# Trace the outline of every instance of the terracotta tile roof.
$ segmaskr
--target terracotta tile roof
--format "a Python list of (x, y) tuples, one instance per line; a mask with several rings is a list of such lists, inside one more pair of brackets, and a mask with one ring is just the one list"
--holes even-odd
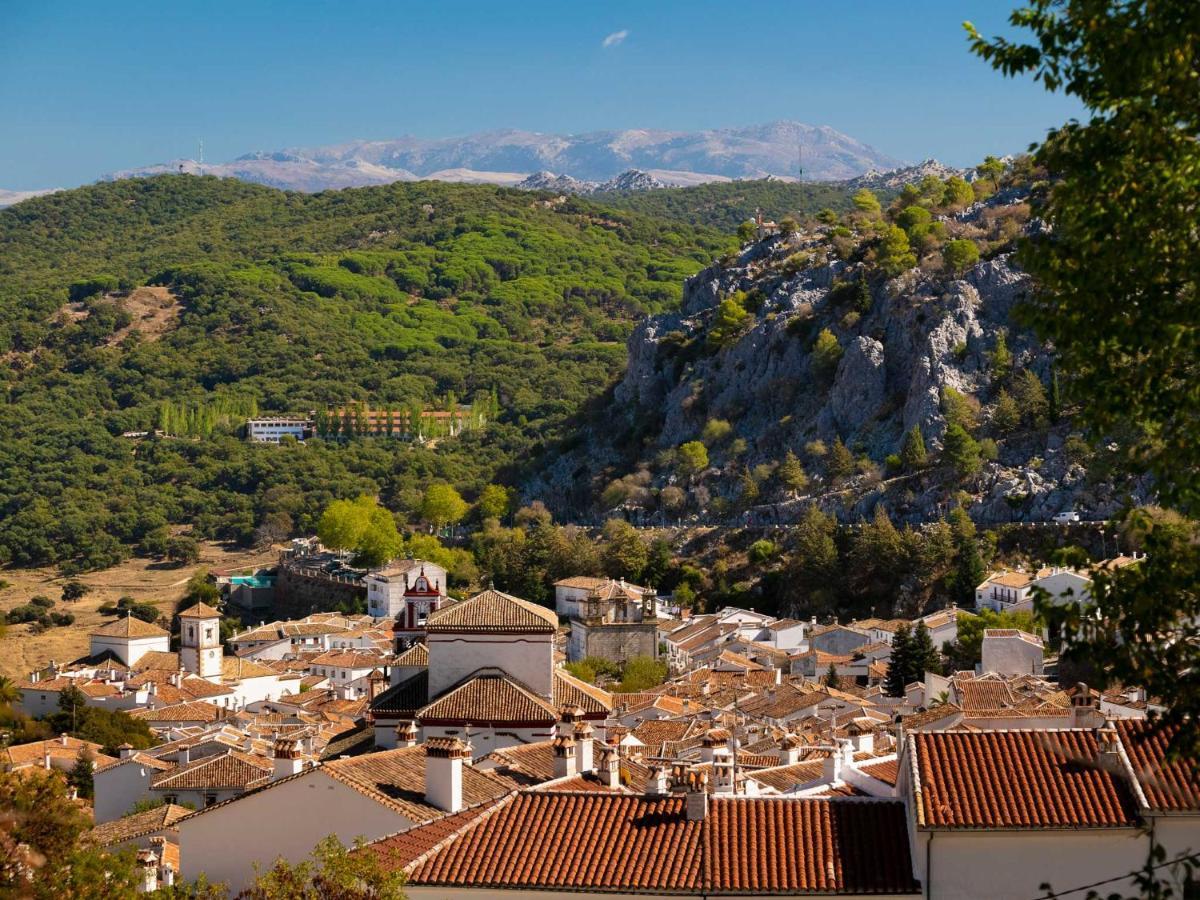
[(553, 702), (556, 710), (566, 705), (578, 706), (587, 714), (609, 713), (613, 707), (613, 695), (570, 674), (563, 669), (555, 669), (553, 673)]
[(402, 653), (394, 660), (393, 665), (398, 666), (429, 666), (429, 658), (427, 645), (423, 643), (417, 643)]
[(552, 610), (494, 590), (487, 590), (465, 601), (448, 606), (431, 614), (426, 621), (426, 632), (521, 632), (555, 633), (558, 627), (558, 618)]
[(417, 716), (421, 721), (468, 721), (474, 723), (553, 722), (557, 720), (557, 709), (549, 702), (505, 675), (497, 673), (484, 673), (476, 676), (448, 691), (428, 705), (418, 711)]
[(689, 733), (693, 723), (689, 720), (677, 719), (650, 719), (642, 722), (635, 726), (631, 733), (649, 747), (657, 754), (658, 748), (665, 742), (674, 742), (683, 740)]
[(158, 807), (97, 825), (85, 834), (85, 840), (96, 846), (109, 846), (134, 839), (153, 832), (169, 828), (181, 819), (192, 814), (193, 810), (173, 804), (165, 804)]
[(130, 615), (127, 615), (89, 632), (89, 635), (130, 638), (169, 637), (169, 633), (156, 625), (141, 620)]
[(250, 659), (227, 655), (222, 657), (222, 679), (233, 681), (249, 678), (276, 676), (280, 674), (275, 670)]
[(154, 669), (175, 672), (179, 671), (180, 667), (179, 653), (175, 652), (161, 651), (149, 651), (138, 658), (133, 667), (134, 670), (139, 672)]
[(220, 611), (201, 601), (177, 614), (181, 618), (219, 618), (223, 615)]
[(598, 792), (523, 792), (497, 805), (415, 864), (408, 882), (413, 885), (679, 893), (901, 893), (915, 891), (901, 804), (888, 801), (791, 800), (762, 798), (712, 799), (706, 819), (687, 821), (684, 797), (653, 798)]
[(1158, 728), (1144, 720), (1122, 720), (1116, 724), (1120, 738), (1140, 786), (1151, 809), (1158, 811), (1200, 811), (1200, 768), (1195, 760), (1167, 761), (1167, 749), (1177, 730), (1173, 728)]
[(925, 710), (902, 717), (901, 723), (906, 730), (914, 730), (940, 721), (955, 716), (961, 717), (962, 711), (959, 707), (953, 704), (946, 703), (933, 706)]
[(32, 765), (42, 765), (47, 754), (53, 759), (76, 759), (86, 750), (91, 752), (96, 768), (111, 765), (115, 758), (104, 754), (102, 745), (65, 735), (61, 735), (50, 739), (6, 747), (0, 750), (0, 763), (16, 768)]
[(1002, 572), (989, 577), (986, 583), (996, 584), (1007, 587), (1020, 588), (1027, 587), (1032, 583), (1033, 577), (1027, 573), (1019, 572)]
[(266, 782), (271, 776), (271, 763), (266, 758), (231, 750), (219, 755), (204, 757), (156, 777), (151, 784), (152, 789), (168, 791), (183, 790), (228, 789), (245, 790)]
[(414, 718), (417, 711), (428, 703), (428, 671), (423, 671), (413, 677), (378, 694), (370, 705), (370, 715), (388, 717), (399, 716)]
[[(425, 800), (425, 747), (418, 745), (413, 747), (382, 751), (325, 763), (319, 771), (390, 808), (416, 823), (426, 823), (443, 817), (445, 813)], [(496, 800), (512, 790), (510, 782), (466, 764), (462, 770), (463, 803), (468, 807)]]
[(388, 662), (385, 657), (363, 650), (339, 649), (325, 652), (309, 660), (309, 665), (327, 666), (351, 669), (370, 669)]
[(391, 872), (405, 868), (463, 829), (493, 807), (495, 802), (487, 802), (414, 829), (381, 839), (355, 852), (375, 855), (383, 872)]
[(156, 709), (143, 708), (131, 710), (128, 715), (147, 722), (152, 725), (156, 723), (189, 722), (213, 722), (219, 719), (221, 712), (215, 705), (202, 701), (192, 701), (166, 706)]
[(554, 583), (554, 587), (563, 587), (590, 590), (600, 587), (606, 583), (608, 579), (599, 577), (581, 576), (574, 576), (572, 577), (560, 580)]
[(892, 759), (858, 766), (860, 771), (869, 776), (894, 787), (898, 784), (899, 763), (897, 759)]
[(956, 828), (1025, 828), (1130, 827), (1137, 823), (1137, 805), (1125, 781), (1097, 766), (1098, 741), (1094, 730), (1043, 730), (1031, 731), (917, 733), (909, 738), (915, 777), (914, 785), (918, 787), (917, 824), (923, 827)]
[(487, 755), (486, 760), (496, 764), (496, 773), (513, 781), (515, 785), (532, 786), (555, 778), (555, 757), (553, 747), (553, 741), (547, 740), (524, 745), (503, 748)]
[[(751, 779), (783, 793), (792, 790), (798, 786), (816, 780), (822, 776), (824, 765), (823, 759), (812, 759), (790, 765), (776, 766), (761, 769), (749, 774)], [(828, 754), (820, 753), (822, 757)]]

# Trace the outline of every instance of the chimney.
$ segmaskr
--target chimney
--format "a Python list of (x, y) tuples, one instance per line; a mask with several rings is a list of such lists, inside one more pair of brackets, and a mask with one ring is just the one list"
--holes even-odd
[(800, 760), (802, 741), (797, 735), (788, 734), (781, 740), (777, 753), (779, 760), (779, 765), (796, 765)]
[(1093, 700), (1091, 692), (1085, 683), (1080, 682), (1076, 685), (1071, 700), (1071, 726), (1077, 728), (1093, 727), (1096, 723), (1096, 713), (1098, 713), (1098, 702)]
[(281, 738), (274, 741), (272, 762), (273, 770), (273, 780), (296, 774), (303, 770), (304, 765), (298, 740), (286, 738)]
[(190, 763), (190, 747), (186, 744), (177, 751), (176, 758), (176, 764), (180, 766), (184, 766)]
[(716, 749), (719, 742), (714, 733), (710, 731), (705, 733), (702, 739), (700, 755), (701, 762), (706, 763), (713, 763)]
[(708, 811), (708, 777), (706, 772), (693, 770), (688, 773), (685, 792), (686, 817), (688, 821), (702, 821), (706, 818)]
[(660, 797), (669, 795), (669, 788), (668, 771), (665, 765), (656, 764), (650, 768), (649, 778), (647, 782), (647, 793), (651, 796), (656, 796)]
[(49, 748), (44, 748), (43, 757), (43, 766), (45, 770), (50, 770), (52, 766), (51, 761), (51, 756)]
[(560, 735), (552, 740), (554, 759), (554, 769), (556, 778), (574, 777), (577, 773), (576, 746), (574, 738), (569, 735)]
[(119, 757), (121, 759), (127, 759), (133, 756), (136, 751), (135, 750), (132, 745), (126, 742), (122, 744), (118, 747)]
[(137, 852), (137, 861), (142, 879), (142, 893), (150, 893), (156, 891), (158, 884), (158, 855), (152, 850), (146, 849)]
[(1110, 719), (1105, 721), (1104, 725), (1096, 731), (1098, 747), (1096, 764), (1098, 768), (1118, 777), (1126, 777), (1127, 773), (1122, 761), (1118, 735), (1113, 721)]
[(446, 738), (428, 738), (425, 744), (425, 763), (426, 799), (428, 803), (448, 813), (458, 813), (463, 807), (463, 764), (470, 752), (466, 745), (456, 737)]
[(822, 774), (823, 781), (827, 783), (834, 783), (842, 780), (842, 772), (847, 763), (851, 762), (853, 758), (853, 748), (849, 741), (842, 739), (836, 739), (835, 744), (828, 757), (823, 761)]
[(409, 748), (415, 746), (417, 742), (418, 731), (414, 721), (410, 720), (400, 722), (395, 729), (398, 748)]
[(601, 748), (599, 772), (601, 779), (605, 786), (610, 789), (616, 789), (620, 787), (620, 759), (616, 746), (606, 744)]
[(734, 773), (734, 762), (732, 754), (727, 746), (723, 746), (715, 752), (712, 764), (714, 789), (716, 793), (729, 794), (735, 792)]
[(64, 732), (59, 736), (60, 744), (65, 747), (68, 746), (68, 735)]
[(594, 749), (594, 728), (583, 719), (575, 725), (574, 734), (577, 752), (577, 769), (580, 774), (595, 772)]

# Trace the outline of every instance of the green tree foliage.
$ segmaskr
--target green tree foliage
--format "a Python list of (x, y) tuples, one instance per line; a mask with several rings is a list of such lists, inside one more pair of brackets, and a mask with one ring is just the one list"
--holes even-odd
[(85, 748), (79, 755), (75, 764), (68, 775), (68, 782), (76, 791), (79, 796), (89, 800), (94, 797), (94, 777), (95, 758), (90, 749)]
[(294, 864), (280, 858), (264, 871), (258, 871), (254, 884), (239, 895), (240, 900), (403, 900), (405, 877), (401, 867), (384, 865), (384, 859), (373, 850), (365, 850), (362, 839), (357, 840), (353, 848), (347, 848), (333, 834), (318, 843), (308, 859)]
[(681, 476), (689, 479), (709, 466), (709, 459), (707, 449), (701, 441), (691, 441), (685, 443), (678, 448), (677, 455), (677, 468)]
[(952, 467), (959, 478), (967, 478), (979, 472), (982, 464), (979, 444), (960, 424), (950, 424), (943, 435), (943, 459)]
[(729, 296), (720, 302), (708, 333), (707, 340), (709, 347), (715, 350), (721, 350), (735, 342), (741, 335), (746, 328), (750, 315), (738, 300)]
[(1033, 428), (1044, 428), (1049, 420), (1049, 404), (1044, 386), (1039, 378), (1031, 370), (1023, 369), (1013, 379), (1012, 388), (1014, 401), (1020, 412), (1022, 422)]
[(993, 428), (1001, 435), (1009, 434), (1019, 426), (1021, 419), (1021, 412), (1014, 398), (1005, 390), (1001, 388), (991, 409), (990, 421)]
[(896, 225), (890, 225), (885, 230), (877, 250), (876, 261), (880, 269), (889, 277), (894, 277), (917, 265), (917, 258), (911, 247), (908, 235), (902, 228)]
[(355, 500), (337, 500), (331, 503), (322, 514), (317, 529), (317, 534), (320, 541), (326, 548), (347, 552), (354, 550), (357, 546), (369, 524), (371, 509), (375, 502), (365, 495)]
[(909, 471), (914, 471), (924, 467), (927, 462), (927, 452), (921, 430), (918, 425), (914, 425), (905, 435), (899, 456), (903, 467)]
[(934, 647), (931, 634), (924, 621), (919, 621), (913, 630), (910, 648), (912, 672), (915, 676), (913, 680), (922, 680), (926, 672), (938, 675), (942, 674), (943, 668), (942, 658), (938, 648)]
[(823, 678), (823, 682), (827, 687), (838, 690), (841, 686), (841, 678), (838, 672), (835, 664), (831, 662)]
[[(624, 341), (636, 320), (677, 305), (683, 280), (730, 247), (730, 239), (712, 230), (574, 199), (552, 208), (530, 203), (528, 194), (484, 186), (427, 183), (391, 185), (345, 193), (291, 194), (227, 179), (165, 176), (97, 184), (0, 211), (0, 239), (6, 262), (0, 273), (0, 354), (15, 353), (0, 411), (0, 469), (24, 473), (0, 484), (0, 565), (68, 564), (77, 572), (118, 563), (136, 546), (161, 555), (170, 525), (192, 524), (194, 537), (251, 544), (266, 516), (287, 513), (297, 533), (311, 533), (332, 499), (368, 494), (397, 509), (435, 480), (446, 481), (472, 497), (540, 444), (557, 441), (573, 417), (617, 376), (625, 362)], [(125, 439), (122, 432), (155, 430), (165, 409), (202, 420), (227, 401), (272, 412), (322, 410), (360, 401), (404, 415), (413, 407), (433, 408), (451, 395), (503, 411), (485, 430), (434, 446), (398, 446), (386, 441), (307, 441), (304, 445), (254, 446), (220, 424), (204, 439)], [(119, 339), (122, 300), (85, 299), (88, 315), (57, 322), (69, 286), (100, 272), (129, 285), (160, 284), (177, 300), (178, 313), (162, 340)]]
[(402, 544), (402, 539), (398, 531), (394, 517), (389, 511), (381, 506), (376, 505), (370, 511), (367, 526), (361, 535), (355, 549), (355, 560), (358, 565), (372, 567), (384, 565), (399, 554)]
[(948, 425), (957, 425), (968, 431), (972, 430), (976, 425), (978, 408), (973, 399), (951, 387), (945, 385), (941, 392), (941, 411)]
[(830, 448), (826, 464), (826, 470), (829, 477), (835, 481), (839, 481), (853, 475), (855, 462), (853, 455), (838, 436)]
[(630, 693), (643, 692), (662, 684), (666, 679), (668, 672), (667, 663), (647, 656), (636, 656), (627, 661), (622, 670), (621, 679), (617, 691)]
[(812, 350), (812, 360), (814, 368), (818, 376), (825, 379), (832, 377), (844, 352), (835, 335), (828, 328), (824, 328), (818, 335)]
[(644, 540), (635, 528), (623, 519), (611, 519), (605, 524), (604, 533), (606, 544), (602, 557), (602, 564), (605, 574), (613, 578), (622, 578), (636, 582), (640, 579), (649, 559), (649, 550)]
[(796, 528), (793, 554), (788, 569), (788, 580), (802, 603), (801, 608), (814, 614), (829, 613), (837, 608), (838, 596), (836, 587), (840, 574), (838, 549), (835, 541), (836, 521), (814, 505), (807, 509), (803, 518)]
[(788, 492), (794, 496), (803, 492), (809, 484), (809, 479), (798, 457), (789, 448), (777, 472), (780, 481)]
[(86, 585), (76, 580), (72, 580), (63, 585), (62, 592), (62, 598), (64, 602), (71, 602), (79, 600), (89, 592), (90, 588)]
[(942, 254), (945, 265), (953, 273), (961, 273), (975, 265), (979, 261), (980, 253), (977, 245), (973, 240), (957, 239), (946, 242), (942, 249)]
[(905, 687), (913, 680), (914, 666), (916, 661), (910, 627), (906, 624), (901, 624), (893, 636), (892, 647), (884, 687), (886, 694), (893, 697), (904, 697)]
[(866, 188), (862, 188), (853, 195), (852, 200), (854, 206), (856, 210), (869, 216), (876, 217), (882, 215), (882, 209), (879, 198), (870, 190)]
[(445, 483), (433, 483), (426, 489), (420, 505), (420, 517), (437, 528), (456, 523), (464, 517), (468, 509), (466, 502), (452, 485)]
[(1005, 173), (1005, 164), (995, 156), (988, 155), (981, 164), (976, 167), (976, 171), (981, 177), (991, 181), (993, 190), (998, 189), (1001, 176)]
[(0, 846), (5, 847), (0, 867), (0, 895), (17, 898), (91, 900), (136, 896), (139, 879), (132, 850), (109, 854), (80, 840), (92, 824), (85, 812), (70, 799), (66, 780), (55, 772), (16, 773), (0, 772)]
[(1007, 333), (1001, 329), (997, 335), (994, 347), (990, 355), (990, 362), (991, 376), (994, 382), (1003, 383), (1011, 374), (1013, 363), (1013, 358), (1007, 344)]
[(500, 485), (489, 484), (481, 492), (476, 502), (476, 511), (481, 519), (494, 518), (498, 519), (502, 518), (511, 512), (513, 504), (513, 497), (510, 489)]
[(58, 712), (45, 719), (55, 733), (68, 733), (77, 738), (101, 745), (109, 755), (117, 756), (117, 747), (127, 742), (139, 750), (155, 745), (156, 741), (149, 727), (144, 721), (134, 718), (125, 712), (87, 705), (85, 695), (75, 686), (68, 686), (60, 692)]
[(955, 549), (956, 569), (950, 583), (951, 593), (956, 601), (965, 605), (974, 605), (975, 588), (982, 583), (987, 574), (985, 563), (980, 552), (975, 525), (962, 507), (957, 507), (951, 511), (949, 518), (952, 538)]
[(947, 179), (945, 183), (945, 189), (942, 200), (942, 204), (948, 207), (960, 209), (971, 204), (975, 199), (974, 191), (966, 180), (956, 175)]

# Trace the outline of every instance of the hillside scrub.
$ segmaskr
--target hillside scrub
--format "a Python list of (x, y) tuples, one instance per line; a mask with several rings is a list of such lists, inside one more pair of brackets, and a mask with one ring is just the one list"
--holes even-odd
[[(511, 482), (621, 370), (625, 338), (638, 318), (676, 306), (682, 281), (730, 244), (716, 232), (572, 199), (550, 208), (528, 194), (491, 187), (426, 182), (302, 195), (229, 180), (175, 175), (104, 183), (39, 198), (0, 211), (0, 378), (6, 391), (0, 407), (0, 470), (21, 475), (0, 480), (0, 564), (61, 564), (68, 573), (112, 565), (133, 552), (165, 556), (170, 525), (189, 524), (194, 536), (246, 543), (314, 531), (322, 511), (332, 499), (375, 496), (404, 517), (417, 517), (424, 489), (435, 480), (450, 483), (470, 501), (503, 473)], [(253, 411), (302, 413), (356, 403), (389, 408), (431, 407), (450, 394), (467, 402), (495, 395), (503, 412), (485, 431), (423, 447), (369, 438), (250, 447), (237, 428)], [(181, 308), (170, 329), (151, 342), (134, 331), (110, 346), (122, 323), (115, 315), (59, 316), (69, 300), (100, 305), (106, 295), (150, 284), (168, 287)], [(135, 442), (120, 435), (156, 429), (166, 433)]]

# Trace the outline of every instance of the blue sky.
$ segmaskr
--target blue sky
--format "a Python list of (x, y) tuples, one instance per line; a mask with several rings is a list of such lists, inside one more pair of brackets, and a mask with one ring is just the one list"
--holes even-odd
[(951, 164), (970, 165), (986, 154), (1018, 151), (1079, 111), (1073, 101), (1048, 94), (1027, 80), (1005, 80), (969, 53), (961, 22), (969, 18), (988, 34), (1003, 31), (1012, 0), (937, 0), (761, 3), (641, 2), (406, 2), (219, 0), (165, 2), (4, 0), (0, 4), (0, 188), (25, 189), (82, 184), (115, 169), (195, 156), (198, 137), (204, 137), (206, 159), (223, 161), (252, 150), (335, 143), (356, 138), (439, 137), (507, 127), (560, 133), (631, 127), (690, 129), (735, 126), (787, 119), (834, 127), (894, 156), (914, 160), (933, 155)]

